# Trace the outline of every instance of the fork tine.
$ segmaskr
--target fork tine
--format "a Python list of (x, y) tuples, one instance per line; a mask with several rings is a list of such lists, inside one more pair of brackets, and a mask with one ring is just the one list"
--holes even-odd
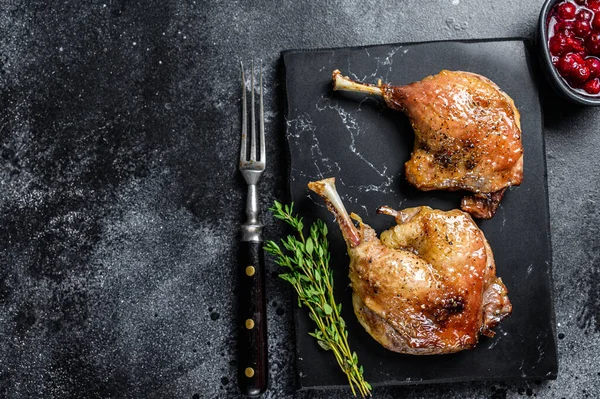
[(265, 164), (266, 160), (265, 138), (264, 127), (264, 116), (263, 93), (262, 70), (262, 59), (260, 62), (260, 73), (259, 77), (260, 83), (260, 118), (259, 122), (260, 126), (260, 161)]
[(241, 141), (240, 158), (240, 162), (245, 162), (247, 158), (247, 151), (246, 147), (247, 135), (247, 114), (246, 91), (246, 87), (244, 69), (243, 64), (240, 60), (242, 83), (242, 124)]
[(250, 149), (250, 161), (256, 161), (256, 130), (255, 113), (254, 90), (254, 62), (252, 59), (251, 68), (251, 126), (251, 135), (250, 140), (251, 144)]

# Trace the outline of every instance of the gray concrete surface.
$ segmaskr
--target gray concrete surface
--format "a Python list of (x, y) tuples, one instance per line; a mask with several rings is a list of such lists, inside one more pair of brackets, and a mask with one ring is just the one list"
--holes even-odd
[[(0, 398), (197, 398), (236, 397), (235, 306), (236, 237), (242, 216), (244, 189), (237, 171), (239, 116), (238, 60), (262, 59), (265, 72), (269, 167), (261, 183), (263, 212), (275, 198), (285, 198), (285, 159), (283, 155), (283, 101), (279, 89), (280, 51), (291, 48), (311, 48), (415, 41), (515, 37), (533, 38), (541, 1), (506, 2), (465, 0), (380, 2), (212, 1), (118, 1), (60, 2), (0, 0), (0, 371)], [(600, 110), (570, 106), (543, 89), (560, 363), (558, 380), (547, 382), (470, 383), (375, 390), (374, 397), (437, 398), (567, 398), (600, 397), (600, 212), (596, 202), (599, 192)], [(294, 392), (294, 339), (290, 290), (274, 276), (277, 266), (269, 260), (267, 284), (271, 385), (266, 398), (348, 398), (349, 391)], [(265, 217), (267, 235), (273, 239), (282, 233), (281, 226)]]

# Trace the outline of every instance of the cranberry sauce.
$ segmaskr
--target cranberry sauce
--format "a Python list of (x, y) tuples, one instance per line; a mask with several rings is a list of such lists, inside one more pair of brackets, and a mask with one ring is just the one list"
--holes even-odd
[(548, 16), (548, 44), (553, 64), (559, 73), (572, 88), (590, 95), (600, 95), (600, 0), (574, 0), (572, 1), (563, 1), (555, 5)]

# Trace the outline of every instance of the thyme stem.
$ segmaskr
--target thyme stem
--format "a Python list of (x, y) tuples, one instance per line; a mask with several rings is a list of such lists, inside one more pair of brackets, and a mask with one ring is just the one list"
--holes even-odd
[(288, 206), (275, 201), (274, 206), (270, 210), (275, 218), (279, 219), (290, 225), (295, 231), (295, 236), (291, 235), (281, 241), (281, 247), (275, 242), (270, 240), (265, 243), (264, 250), (274, 256), (278, 265), (288, 270), (278, 276), (291, 284), (297, 293), (299, 306), (304, 305), (309, 311), (309, 316), (315, 323), (317, 328), (308, 334), (314, 337), (323, 349), (332, 351), (339, 366), (346, 375), (352, 392), (356, 396), (357, 389), (362, 397), (370, 396), (372, 388), (363, 376), (363, 368), (359, 366), (357, 354), (351, 351), (348, 343), (346, 325), (341, 315), (341, 304), (336, 304), (333, 293), (333, 273), (329, 266), (330, 255), (328, 250), (327, 227), (322, 221), (318, 220), (310, 226), (309, 234), (304, 235), (304, 225), (301, 218), (293, 214), (293, 203)]

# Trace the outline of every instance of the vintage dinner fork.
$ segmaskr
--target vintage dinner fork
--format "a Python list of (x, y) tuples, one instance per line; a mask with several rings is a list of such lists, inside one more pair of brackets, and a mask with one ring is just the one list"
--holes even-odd
[(257, 153), (257, 142), (254, 95), (254, 62), (252, 62), (251, 79), (251, 129), (249, 155), (247, 149), (248, 134), (246, 91), (246, 83), (243, 64), (241, 64), (242, 72), (242, 130), (239, 168), (248, 186), (246, 209), (247, 220), (241, 227), (241, 240), (239, 294), (240, 331), (238, 345), (238, 380), (242, 393), (249, 396), (258, 396), (266, 390), (268, 381), (266, 314), (264, 282), (264, 255), (262, 247), (262, 225), (258, 219), (258, 201), (257, 184), (266, 166), (264, 123), (262, 68), (261, 64), (259, 75), (260, 94), (259, 99), (259, 118), (258, 157)]

